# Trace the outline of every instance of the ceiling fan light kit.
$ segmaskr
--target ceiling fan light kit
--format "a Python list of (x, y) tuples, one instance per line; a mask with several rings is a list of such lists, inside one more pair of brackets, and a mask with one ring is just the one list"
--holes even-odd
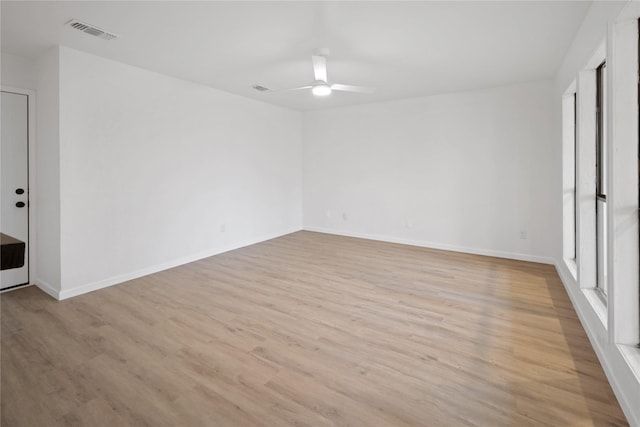
[[(326, 48), (316, 50), (317, 54), (312, 55), (312, 61), (314, 73), (314, 82), (309, 86), (299, 87), (287, 90), (311, 89), (313, 95), (320, 97), (325, 97), (329, 95), (334, 91), (339, 91), (370, 94), (374, 92), (375, 88), (369, 87), (349, 85), (340, 84), (336, 83), (332, 84), (328, 84), (327, 67), (326, 63), (329, 52), (330, 51)], [(259, 91), (266, 91), (273, 92), (273, 91), (257, 84), (252, 87)]]
[(312, 93), (317, 96), (326, 96), (331, 94), (332, 90), (332, 88), (325, 82), (320, 80), (316, 80), (312, 85)]

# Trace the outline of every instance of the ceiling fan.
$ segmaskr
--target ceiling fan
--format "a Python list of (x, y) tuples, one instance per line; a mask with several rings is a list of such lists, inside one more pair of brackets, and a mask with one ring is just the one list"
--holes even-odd
[[(329, 95), (334, 91), (339, 91), (361, 93), (369, 94), (374, 92), (376, 88), (370, 87), (360, 86), (341, 84), (337, 83), (329, 84), (327, 74), (327, 58), (329, 55), (329, 49), (318, 49), (314, 55), (312, 55), (312, 61), (315, 79), (310, 85), (289, 89), (282, 89), (285, 90), (290, 90), (311, 89), (312, 93), (317, 96), (325, 96)], [(253, 86), (257, 90), (272, 90), (259, 86)]]

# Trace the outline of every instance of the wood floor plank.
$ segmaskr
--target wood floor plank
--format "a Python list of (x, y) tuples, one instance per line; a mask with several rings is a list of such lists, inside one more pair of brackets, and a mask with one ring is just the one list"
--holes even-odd
[(58, 303), (33, 286), (1, 295), (1, 424), (9, 426), (323, 426), (623, 426), (628, 425), (553, 266), (464, 254), (308, 232), (299, 232), (202, 260)]

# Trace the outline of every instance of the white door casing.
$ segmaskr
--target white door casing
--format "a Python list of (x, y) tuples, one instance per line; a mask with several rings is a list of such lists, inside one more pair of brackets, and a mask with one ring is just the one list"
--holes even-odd
[[(0, 189), (1, 193), (0, 212), (0, 231), (26, 243), (24, 267), (0, 271), (0, 289), (28, 283), (29, 279), (29, 174), (28, 166), (29, 162), (29, 123), (28, 119), (29, 113), (28, 96), (24, 94), (1, 91), (1, 111)], [(20, 202), (24, 203), (24, 208), (15, 205)], [(23, 189), (23, 193), (18, 195), (19, 189)]]

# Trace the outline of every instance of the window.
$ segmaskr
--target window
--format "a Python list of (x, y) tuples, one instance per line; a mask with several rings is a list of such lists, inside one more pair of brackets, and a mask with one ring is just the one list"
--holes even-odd
[[(640, 203), (640, 22), (627, 17), (609, 27), (606, 40), (601, 43), (577, 74), (575, 84), (569, 84), (562, 95), (563, 263), (559, 264), (565, 285), (570, 293), (580, 293), (585, 299), (575, 298), (577, 309), (585, 308), (585, 318), (598, 319), (600, 324), (594, 328), (591, 319), (584, 323), (585, 327), (601, 346), (619, 352), (636, 376), (640, 375), (640, 349), (635, 348), (640, 340)], [(577, 209), (577, 260), (571, 259), (574, 230), (573, 214)], [(573, 110), (577, 111), (577, 122), (573, 121)], [(628, 371), (621, 367), (621, 375), (627, 375)], [(574, 132), (577, 123), (577, 141)], [(631, 397), (634, 390), (628, 389)]]
[(596, 260), (597, 258), (596, 267), (597, 274), (596, 284), (597, 288), (605, 297), (607, 293), (607, 198), (607, 140), (606, 117), (606, 63), (604, 62), (596, 68), (596, 192)]
[(578, 159), (577, 138), (577, 92), (573, 92), (573, 97), (573, 216), (573, 248), (572, 253), (574, 262), (577, 258), (577, 238), (578, 192), (577, 193), (578, 178), (577, 157)]
[(576, 279), (577, 276), (577, 223), (578, 193), (577, 160), (578, 156), (577, 147), (577, 126), (576, 92), (577, 82), (574, 81), (568, 89), (562, 99), (562, 117), (563, 183), (563, 257), (566, 264)]

